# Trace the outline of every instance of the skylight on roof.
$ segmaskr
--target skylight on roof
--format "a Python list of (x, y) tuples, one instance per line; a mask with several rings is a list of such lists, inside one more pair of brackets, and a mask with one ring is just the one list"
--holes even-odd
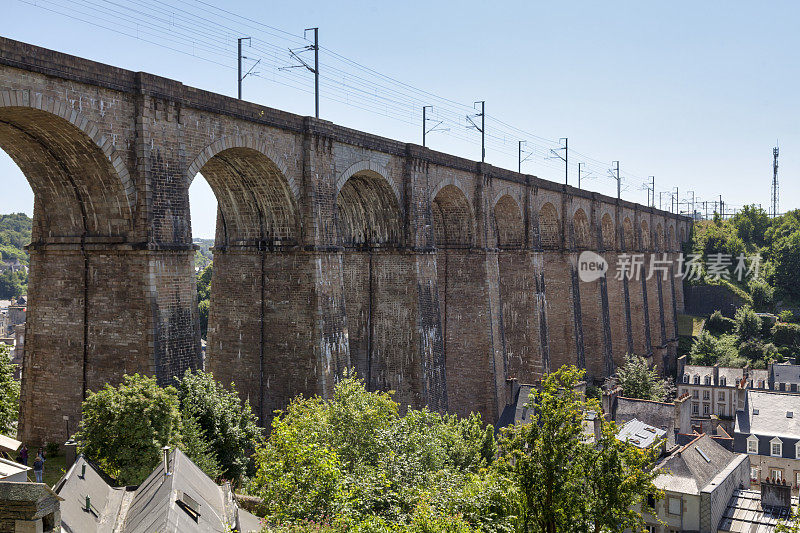
[(696, 449), (704, 459), (707, 463), (710, 463), (710, 459), (700, 447), (696, 447)]
[(788, 418), (793, 418), (793, 412), (791, 411), (787, 411), (786, 416)]
[(759, 413), (759, 409), (754, 409), (753, 411), (753, 415), (758, 415)]

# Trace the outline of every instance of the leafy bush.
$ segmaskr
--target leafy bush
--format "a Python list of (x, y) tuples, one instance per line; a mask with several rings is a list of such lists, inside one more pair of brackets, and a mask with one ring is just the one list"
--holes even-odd
[(15, 434), (19, 412), (20, 388), (20, 383), (14, 379), (15, 365), (12, 364), (8, 354), (9, 350), (8, 346), (4, 345), (0, 345), (0, 434)]
[[(349, 374), (336, 385), (332, 400), (297, 398), (273, 420), (270, 437), (256, 452), (257, 473), (254, 482), (265, 502), (263, 510), (269, 521), (293, 522), (331, 517), (350, 520), (358, 525), (373, 517), (390, 524), (413, 528), (420, 524), (414, 513), (428, 512), (424, 506), (429, 503), (431, 512), (457, 529), (435, 529), (435, 531), (462, 531), (460, 522), (451, 520), (464, 506), (466, 511), (474, 512), (502, 499), (492, 495), (501, 484), (482, 483), (474, 477), (493, 460), (496, 453), (493, 431), (486, 429), (478, 414), (465, 419), (410, 408), (403, 417), (390, 393), (367, 392), (362, 381)], [(497, 524), (504, 524), (505, 516), (497, 516)]]
[(705, 321), (704, 329), (710, 333), (717, 336), (727, 333), (731, 333), (735, 330), (736, 324), (734, 320), (724, 316), (718, 309), (710, 315), (709, 319)]
[(748, 290), (753, 302), (754, 309), (761, 311), (771, 311), (774, 306), (774, 288), (761, 278), (751, 280), (748, 284)]
[(214, 379), (213, 374), (200, 371), (192, 372), (187, 371), (178, 384), (178, 396), (182, 418), (192, 418), (198, 426), (200, 438), (208, 442), (208, 450), (213, 453), (222, 473), (227, 479), (238, 480), (244, 473), (250, 461), (250, 455), (262, 433), (248, 403), (241, 400), (233, 383), (228, 391), (223, 385)]
[(738, 338), (742, 342), (758, 337), (761, 331), (762, 323), (760, 318), (750, 306), (743, 306), (736, 310), (735, 319), (735, 331)]
[(617, 383), (621, 386), (626, 397), (658, 401), (662, 401), (674, 392), (674, 386), (671, 380), (661, 379), (656, 366), (651, 367), (645, 358), (634, 354), (626, 354), (624, 366), (617, 371)]
[(712, 366), (717, 363), (720, 356), (719, 350), (717, 344), (717, 339), (707, 331), (703, 330), (695, 340), (690, 351), (690, 358), (691, 364), (707, 366)]
[(790, 310), (783, 310), (778, 313), (778, 317), (779, 321), (789, 323), (794, 322), (794, 315), (792, 311)]
[(787, 323), (783, 322), (778, 322), (772, 327), (771, 332), (772, 339), (775, 344), (779, 346), (796, 347), (800, 347), (800, 324)]
[(154, 378), (134, 374), (124, 376), (123, 383), (116, 387), (106, 384), (103, 389), (95, 393), (91, 392), (82, 405), (82, 418), (77, 436), (80, 452), (96, 462), (107, 472), (123, 484), (130, 485), (139, 484), (150, 474), (161, 458), (161, 448), (166, 445), (174, 446), (180, 443), (180, 417), (177, 392), (173, 387), (160, 388)]

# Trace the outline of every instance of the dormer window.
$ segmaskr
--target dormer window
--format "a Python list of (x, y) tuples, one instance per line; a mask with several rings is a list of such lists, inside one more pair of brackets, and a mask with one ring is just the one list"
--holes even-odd
[(719, 382), (721, 386), (726, 386), (726, 377), (722, 376), (724, 377), (720, 377)]
[(747, 438), (747, 454), (758, 454), (758, 439), (756, 436), (752, 435)]
[(693, 380), (694, 384), (698, 384), (700, 383), (700, 379), (699, 375), (695, 375)]
[[(797, 444), (796, 442), (795, 458), (800, 460), (800, 442), (799, 440)], [(798, 484), (799, 486), (800, 484), (800, 483)]]
[(689, 376), (688, 374), (684, 374), (683, 378), (683, 382), (685, 383), (689, 383)]
[(777, 436), (770, 441), (770, 455), (774, 457), (782, 457), (782, 442)]
[(706, 385), (710, 385), (711, 381), (711, 380), (710, 376), (705, 376), (704, 379), (704, 384)]

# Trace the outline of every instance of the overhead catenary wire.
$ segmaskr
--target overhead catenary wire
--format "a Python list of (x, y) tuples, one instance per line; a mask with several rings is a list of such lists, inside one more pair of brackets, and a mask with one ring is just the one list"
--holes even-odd
[[(202, 0), (132, 0), (125, 2), (110, 0), (18, 0), (19, 2), (179, 53), (228, 69), (236, 69), (231, 60), (236, 54), (236, 37), (245, 34), (252, 35), (252, 45), (245, 50), (250, 65), (260, 61), (259, 70), (265, 71), (251, 76), (307, 93), (313, 93), (313, 78), (302, 72), (282, 71), (278, 69), (290, 65), (289, 48), (310, 44), (304, 37), (230, 11)], [(417, 127), (421, 125), (418, 109), (423, 105), (434, 105), (433, 118), (441, 122), (447, 136), (472, 146), (480, 139), (468, 133), (464, 117), (474, 110), (470, 106), (417, 87), (371, 68), (324, 46), (319, 46), (325, 61), (320, 78), (320, 94), (322, 98)], [(558, 140), (535, 134), (487, 113), (485, 139), (488, 152), (516, 159), (518, 139), (525, 139), (530, 162), (536, 168), (562, 172), (564, 165), (557, 165), (547, 157), (551, 149), (558, 146)], [(570, 155), (586, 163), (584, 179), (602, 182), (610, 163), (587, 155), (570, 147)], [(628, 170), (620, 175), (621, 189), (633, 190), (647, 179)]]

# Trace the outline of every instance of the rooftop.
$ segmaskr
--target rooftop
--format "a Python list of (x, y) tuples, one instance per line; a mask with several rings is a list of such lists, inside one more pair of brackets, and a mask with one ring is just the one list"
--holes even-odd
[(653, 483), (660, 489), (678, 493), (699, 495), (710, 482), (718, 482), (714, 479), (742, 460), (748, 459), (746, 455), (730, 452), (714, 441), (709, 435), (704, 434), (698, 436), (688, 444), (677, 450), (658, 463), (656, 468), (664, 472), (657, 476)]
[(260, 519), (236, 507), (231, 491), (217, 485), (184, 454), (176, 448), (169, 458), (169, 475), (165, 475), (163, 461), (138, 488), (114, 487), (111, 480), (94, 465), (81, 456), (59, 482), (55, 490), (64, 500), (61, 506), (62, 528), (67, 533), (149, 533), (155, 531), (163, 533), (222, 532), (234, 528), (243, 533), (260, 529)]
[(788, 518), (788, 509), (767, 508), (766, 510), (761, 507), (761, 492), (754, 490), (737, 489), (733, 494), (718, 527), (718, 531), (737, 533), (763, 533), (772, 532), (779, 521)]
[(736, 412), (735, 432), (743, 434), (754, 434), (768, 436), (774, 436), (795, 439), (800, 438), (800, 401), (797, 395), (782, 392), (752, 389), (747, 391), (746, 409)]
[(652, 426), (634, 418), (625, 423), (620, 430), (616, 437), (619, 440), (628, 442), (641, 449), (649, 448), (659, 440), (665, 437), (666, 431)]

